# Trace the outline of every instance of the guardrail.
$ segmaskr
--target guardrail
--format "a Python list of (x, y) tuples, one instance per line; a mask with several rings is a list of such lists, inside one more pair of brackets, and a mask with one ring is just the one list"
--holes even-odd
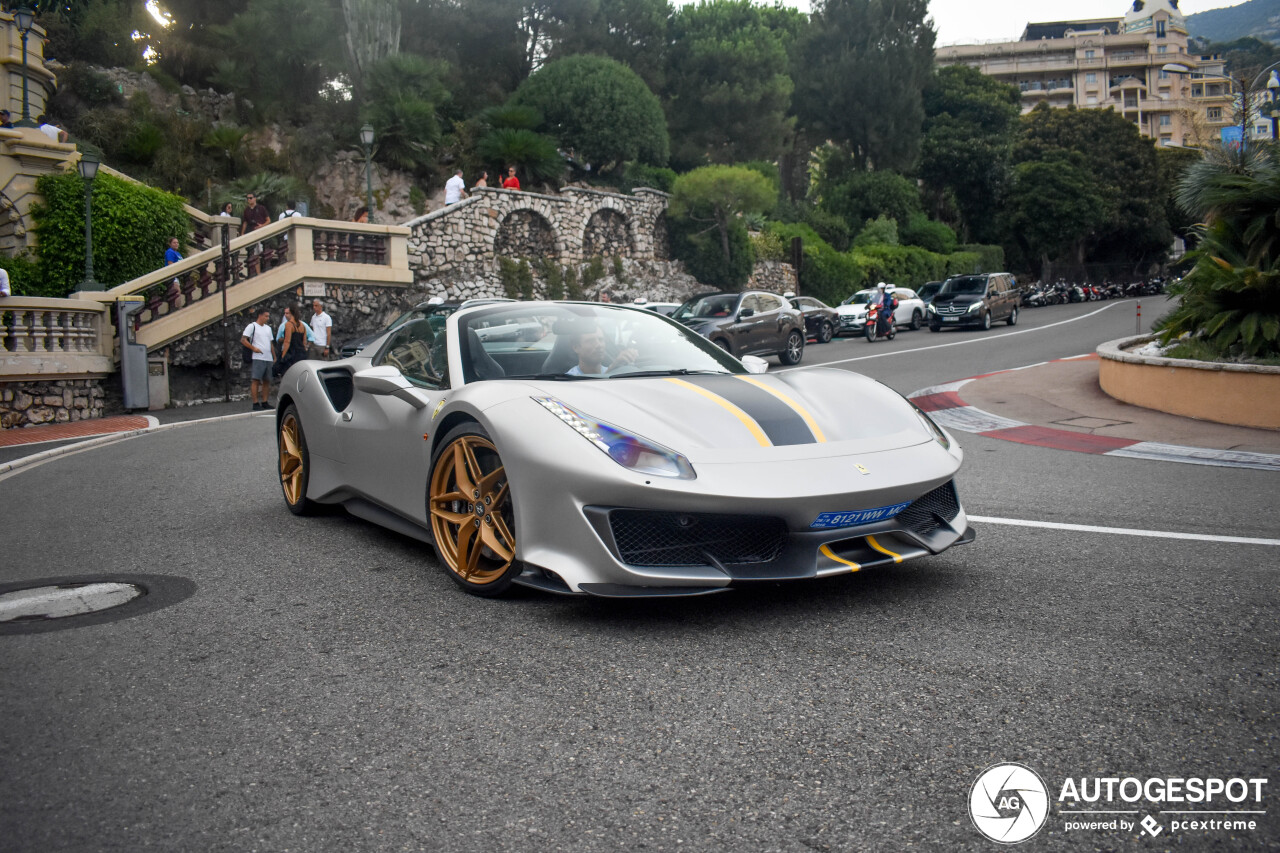
[(107, 319), (108, 305), (73, 299), (52, 299), (19, 296), (0, 298), (0, 376), (7, 380), (42, 377), (75, 378), (107, 374), (113, 370), (113, 331)]

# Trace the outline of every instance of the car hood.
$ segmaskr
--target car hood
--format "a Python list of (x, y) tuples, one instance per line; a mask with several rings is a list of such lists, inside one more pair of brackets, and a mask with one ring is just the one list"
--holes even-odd
[(515, 417), (529, 419), (553, 416), (529, 397), (552, 397), (576, 410), (581, 415), (603, 421), (684, 454), (693, 462), (783, 461), (895, 450), (932, 441), (933, 437), (909, 403), (893, 390), (858, 374), (836, 369), (816, 369), (769, 375), (705, 375), (526, 384), (528, 406), (512, 411)]
[(866, 313), (867, 308), (867, 304), (851, 304), (849, 305), (842, 305), (835, 308), (839, 315), (851, 315), (858, 316)]
[(938, 305), (948, 304), (965, 305), (981, 301), (985, 298), (983, 294), (940, 294), (934, 297), (931, 304)]

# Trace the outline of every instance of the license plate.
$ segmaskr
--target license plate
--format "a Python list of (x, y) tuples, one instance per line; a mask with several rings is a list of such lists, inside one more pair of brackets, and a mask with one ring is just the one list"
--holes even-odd
[(911, 502), (902, 503), (878, 508), (843, 512), (829, 512), (821, 513), (810, 525), (811, 529), (828, 529), (855, 526), (891, 519), (909, 506)]
[(954, 323), (959, 322), (960, 318), (958, 317), (943, 317), (941, 321), (949, 323)]

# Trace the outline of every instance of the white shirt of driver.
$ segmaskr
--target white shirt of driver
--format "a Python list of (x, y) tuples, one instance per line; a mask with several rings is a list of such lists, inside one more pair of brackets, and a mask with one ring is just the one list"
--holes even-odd
[(253, 346), (260, 351), (252, 353), (252, 360), (274, 361), (272, 350), (272, 330), (269, 324), (260, 325), (255, 322), (248, 324), (241, 336), (248, 338)]
[(324, 347), (328, 346), (329, 334), (329, 330), (332, 326), (332, 318), (325, 311), (312, 316), (310, 323), (314, 336), (314, 344), (319, 347)]
[(465, 183), (462, 177), (456, 174), (446, 182), (445, 189), (446, 190), (445, 201), (446, 205), (460, 202), (462, 193), (465, 189)]

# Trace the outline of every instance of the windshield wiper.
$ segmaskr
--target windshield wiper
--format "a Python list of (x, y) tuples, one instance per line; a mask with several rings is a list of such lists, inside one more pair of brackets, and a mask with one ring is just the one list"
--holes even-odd
[(728, 371), (705, 369), (696, 369), (678, 368), (680, 369), (638, 371), (615, 374), (611, 378), (651, 377), (656, 376), (706, 375), (730, 375)]
[(599, 379), (605, 377), (597, 375), (571, 375), (563, 373), (542, 373), (538, 374), (529, 374), (507, 375), (503, 378), (510, 379), (519, 379), (567, 381)]

